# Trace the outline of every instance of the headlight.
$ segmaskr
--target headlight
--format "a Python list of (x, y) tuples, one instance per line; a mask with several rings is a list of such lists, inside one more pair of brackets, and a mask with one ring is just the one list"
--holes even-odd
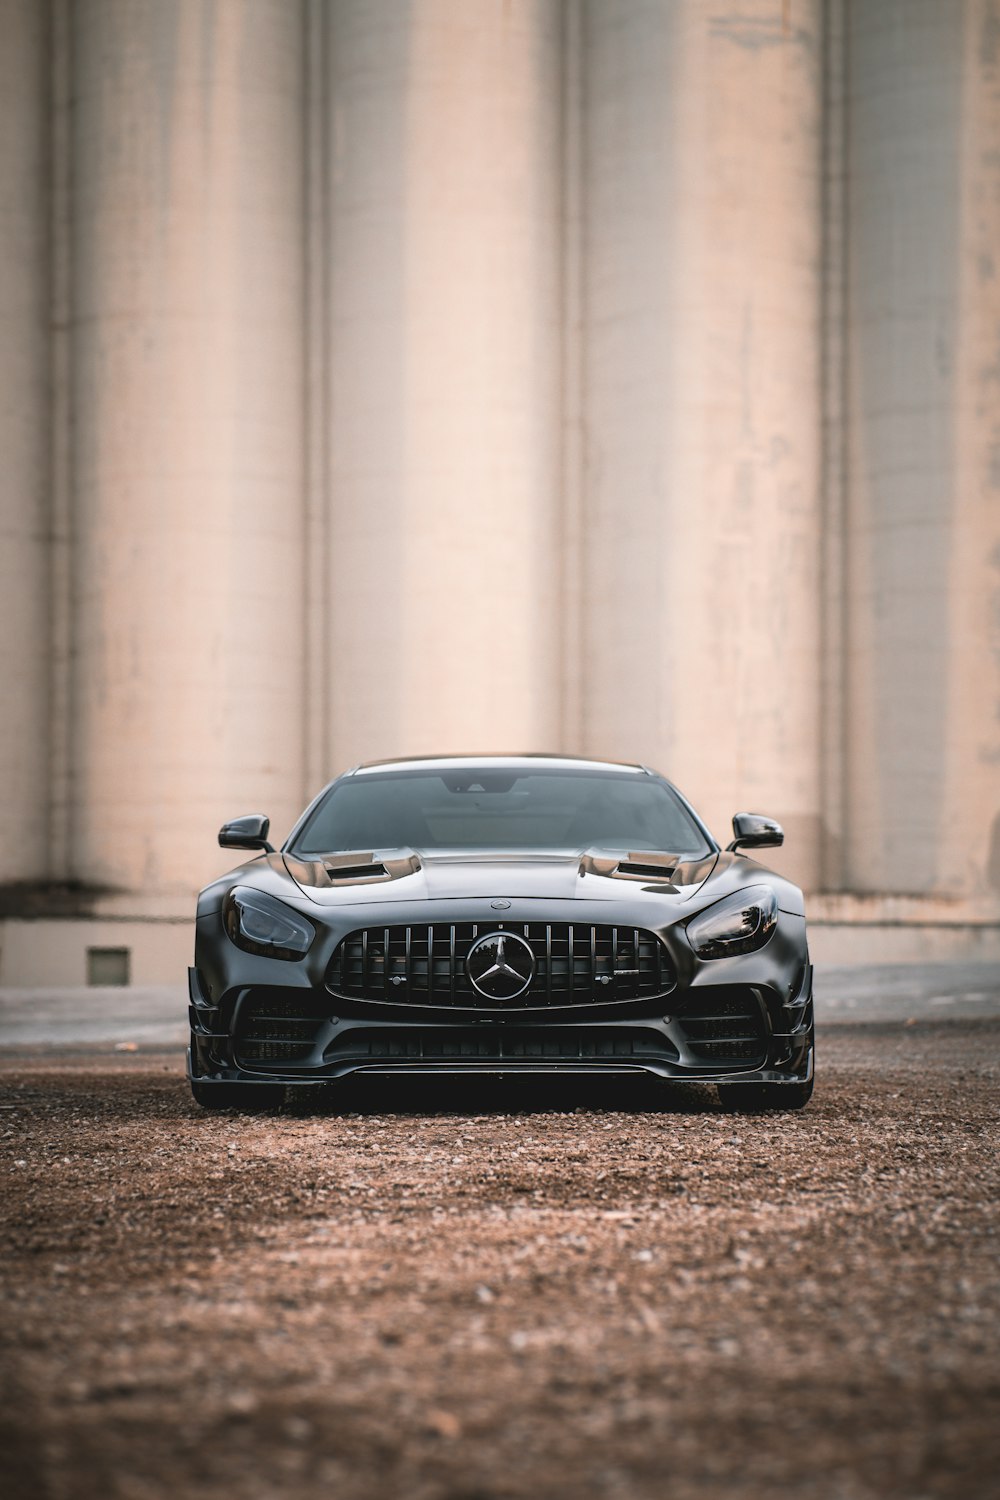
[(777, 922), (777, 900), (772, 890), (763, 886), (754, 886), (738, 892), (718, 902), (700, 913), (687, 924), (687, 935), (694, 952), (702, 959), (720, 958), (756, 951), (767, 942)]
[(300, 959), (309, 949), (315, 937), (315, 928), (307, 919), (270, 895), (245, 887), (236, 887), (227, 894), (223, 907), (223, 920), (228, 937), (241, 949), (262, 956), (292, 960)]

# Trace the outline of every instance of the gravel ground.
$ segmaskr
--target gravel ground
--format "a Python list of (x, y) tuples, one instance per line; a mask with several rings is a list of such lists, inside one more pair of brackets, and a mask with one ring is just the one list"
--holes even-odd
[(996, 1497), (1000, 1489), (1000, 1286), (997, 1264), (1000, 1021), (829, 1028), (821, 1038), (818, 1094), (803, 1115), (746, 1117), (722, 1114), (713, 1091), (692, 1087), (623, 1104), (620, 1093), (543, 1085), (516, 1099), (484, 1089), (383, 1096), (345, 1101), (352, 1112), (255, 1116), (204, 1114), (187, 1097), (177, 1050), (123, 1054), (82, 1048), (0, 1060), (3, 1183), (0, 1267), (0, 1483), (8, 1500), (159, 1497), (486, 1500), (598, 1496), (680, 1500), (773, 1497)]

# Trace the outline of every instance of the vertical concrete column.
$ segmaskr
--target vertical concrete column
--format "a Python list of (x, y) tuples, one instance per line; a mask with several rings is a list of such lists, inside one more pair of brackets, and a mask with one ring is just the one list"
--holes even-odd
[(48, 636), (47, 514), (48, 440), (48, 86), (47, 9), (33, 0), (0, 0), (0, 405), (0, 597), (3, 603), (3, 628), (0, 643), (0, 881), (38, 877), (45, 873), (46, 852)]
[(331, 476), (331, 769), (368, 757), (439, 750), (530, 749), (553, 744), (558, 726), (557, 631), (559, 575), (555, 560), (560, 452), (560, 14), (557, 0), (412, 0), (335, 0), (331, 14), (330, 472)]
[(149, 892), (188, 887), (212, 869), (214, 834), (221, 817), (250, 808), (270, 812), (280, 835), (301, 795), (303, 342), (302, 337), (302, 8), (276, 0), (213, 4), (203, 0), (88, 0), (73, 7), (75, 118), (73, 172), (73, 402), (76, 529), (75, 871), (86, 880)]
[(821, 670), (821, 788), (824, 830), (820, 875), (821, 887), (828, 892), (842, 891), (845, 881), (846, 756), (845, 751), (846, 620), (847, 372), (847, 105), (846, 62), (847, 14), (851, 0), (824, 0), (822, 49), (823, 97), (823, 244), (821, 350), (822, 378), (822, 581), (823, 615)]
[(996, 4), (941, 5), (934, 0), (864, 0), (849, 7), (849, 386), (848, 685), (848, 882), (857, 890), (982, 895), (1000, 889), (1000, 642), (997, 609), (1000, 581), (1000, 35)]
[(1000, 7), (995, 0), (976, 0), (968, 7), (962, 40), (963, 72), (962, 154), (956, 376), (956, 474), (949, 556), (949, 693), (944, 773), (946, 789), (944, 819), (935, 837), (940, 856), (936, 883), (943, 890), (989, 900), (995, 914), (1000, 903)]
[(586, 506), (589, 555), (587, 570), (586, 723), (590, 751), (645, 758), (678, 780), (722, 837), (738, 808), (772, 813), (788, 827), (787, 870), (815, 885), (821, 839), (819, 675), (820, 435), (821, 88), (818, 3), (795, 3), (787, 16), (770, 0), (746, 0), (722, 11), (693, 0), (639, 0), (624, 13), (615, 0), (589, 0), (585, 26)]

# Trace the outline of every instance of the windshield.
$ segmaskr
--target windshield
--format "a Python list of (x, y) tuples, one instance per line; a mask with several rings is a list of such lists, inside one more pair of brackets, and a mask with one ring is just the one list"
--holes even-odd
[(619, 851), (654, 850), (702, 857), (711, 847), (685, 805), (665, 782), (645, 775), (562, 770), (556, 771), (460, 768), (450, 771), (413, 771), (366, 774), (338, 782), (315, 809), (295, 843), (294, 852), (300, 855), (407, 847), (419, 850), (578, 851), (596, 847)]

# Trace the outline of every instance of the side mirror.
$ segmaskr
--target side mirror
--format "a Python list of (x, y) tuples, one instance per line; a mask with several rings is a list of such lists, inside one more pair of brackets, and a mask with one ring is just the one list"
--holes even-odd
[(270, 853), (274, 853), (273, 846), (268, 842), (269, 818), (264, 815), (257, 814), (240, 817), (225, 823), (219, 831), (218, 840), (220, 847), (227, 848), (249, 850), (260, 849)]
[(754, 848), (782, 846), (785, 835), (780, 824), (774, 820), (764, 816), (750, 813), (737, 813), (731, 821), (735, 837), (727, 847), (727, 852), (736, 850), (741, 847)]

